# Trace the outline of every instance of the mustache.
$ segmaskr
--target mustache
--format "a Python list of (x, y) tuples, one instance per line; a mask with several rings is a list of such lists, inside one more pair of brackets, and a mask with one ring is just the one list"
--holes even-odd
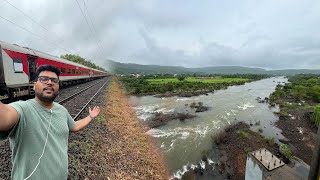
[(51, 87), (46, 87), (42, 89), (45, 90), (50, 90), (54, 91), (55, 90)]

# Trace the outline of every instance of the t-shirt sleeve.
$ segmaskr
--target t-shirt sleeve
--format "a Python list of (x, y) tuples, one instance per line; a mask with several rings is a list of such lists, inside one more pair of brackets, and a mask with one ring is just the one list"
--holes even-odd
[(75, 126), (75, 122), (73, 118), (72, 118), (68, 112), (67, 110), (67, 117), (68, 115), (67, 119), (69, 130), (70, 130)]
[(10, 136), (19, 136), (20, 133), (21, 135), (21, 130), (22, 132), (24, 122), (23, 121), (24, 114), (22, 106), (22, 101), (17, 101), (19, 102), (15, 102), (8, 104), (8, 105), (12, 107), (17, 111), (18, 115), (18, 121), (14, 126), (14, 127), (7, 131), (0, 131), (0, 140), (4, 140), (6, 139)]

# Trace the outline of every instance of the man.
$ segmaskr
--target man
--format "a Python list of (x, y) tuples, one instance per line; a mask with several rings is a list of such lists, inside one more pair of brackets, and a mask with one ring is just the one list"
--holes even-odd
[(100, 112), (100, 107), (96, 106), (93, 109), (89, 108), (89, 115), (85, 118), (75, 122), (65, 108), (57, 103), (53, 102), (59, 91), (59, 78), (60, 72), (56, 67), (49, 65), (43, 65), (38, 68), (36, 74), (36, 81), (34, 84), (35, 98), (30, 100), (16, 102), (6, 105), (0, 102), (0, 141), (9, 137), (12, 154), (12, 161), (13, 165), (11, 178), (15, 180), (28, 179), (67, 179), (68, 173), (68, 141), (69, 131), (76, 132), (87, 126)]

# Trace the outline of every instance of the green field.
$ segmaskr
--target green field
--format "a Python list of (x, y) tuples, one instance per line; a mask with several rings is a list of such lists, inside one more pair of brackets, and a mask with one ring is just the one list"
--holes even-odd
[[(240, 78), (201, 78), (191, 77), (187, 77), (184, 81), (190, 82), (194, 82), (211, 83), (221, 83), (228, 82), (226, 83), (233, 82), (245, 82), (249, 80), (250, 79)], [(151, 84), (165, 84), (170, 82), (175, 83), (179, 82), (178, 78), (164, 78), (162, 79), (147, 79), (147, 81)]]

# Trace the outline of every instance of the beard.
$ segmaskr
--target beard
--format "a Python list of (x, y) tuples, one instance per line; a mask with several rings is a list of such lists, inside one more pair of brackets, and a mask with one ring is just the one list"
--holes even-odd
[(54, 101), (58, 94), (58, 92), (54, 92), (50, 95), (46, 95), (45, 96), (44, 91), (40, 92), (35, 92), (35, 96), (40, 100), (47, 103), (52, 103)]

